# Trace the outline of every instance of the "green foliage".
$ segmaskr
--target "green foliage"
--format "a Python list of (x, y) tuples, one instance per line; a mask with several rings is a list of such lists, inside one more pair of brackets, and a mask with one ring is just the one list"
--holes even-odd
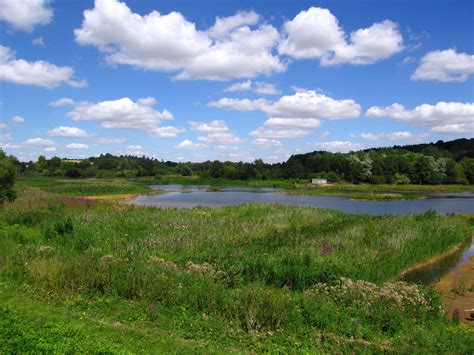
[(13, 187), (15, 182), (15, 167), (14, 160), (6, 156), (4, 152), (0, 150), (0, 206), (5, 202), (12, 202), (16, 197), (16, 193)]
[(0, 213), (0, 352), (43, 351), (138, 351), (145, 349), (151, 352), (227, 352), (234, 350), (245, 352), (292, 352), (383, 351), (384, 347), (400, 352), (466, 352), (470, 347), (470, 335), (449, 323), (439, 311), (440, 301), (435, 294), (420, 286), (392, 282), (404, 269), (450, 249), (470, 233), (468, 221), (460, 216), (442, 216), (432, 212), (414, 216), (381, 217), (349, 215), (324, 209), (258, 204), (212, 209), (199, 208), (188, 210), (138, 208), (129, 206), (91, 205), (84, 200), (54, 197), (32, 189), (12, 204), (7, 205)]
[(325, 178), (332, 182), (344, 181), (356, 184), (364, 183), (379, 184), (459, 184), (474, 183), (474, 139), (459, 139), (454, 141), (399, 147), (371, 149), (343, 154), (318, 151), (304, 154), (293, 155), (284, 163), (268, 164), (259, 159), (253, 162), (207, 161), (200, 163), (186, 162), (178, 163), (145, 157), (125, 156), (116, 156), (106, 154), (81, 160), (70, 160), (54, 157), (48, 160), (41, 155), (36, 163), (18, 163), (18, 170), (28, 174), (41, 174), (45, 176), (62, 176), (71, 178), (156, 177), (160, 178), (170, 176), (196, 177), (202, 180), (211, 179), (220, 180), (224, 179), (245, 182), (251, 180), (262, 181), (284, 179), (292, 179), (307, 180), (313, 177)]

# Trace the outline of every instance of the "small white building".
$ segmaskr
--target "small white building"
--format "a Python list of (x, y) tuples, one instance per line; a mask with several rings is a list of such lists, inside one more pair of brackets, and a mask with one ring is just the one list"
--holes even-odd
[(327, 179), (318, 179), (320, 178), (316, 179), (317, 178), (313, 179), (312, 178), (311, 183), (314, 185), (322, 186), (323, 185), (327, 185)]

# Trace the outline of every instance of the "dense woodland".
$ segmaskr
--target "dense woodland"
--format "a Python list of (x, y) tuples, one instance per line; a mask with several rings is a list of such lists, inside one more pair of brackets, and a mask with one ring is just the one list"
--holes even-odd
[(251, 180), (286, 179), (291, 178), (306, 179), (318, 177), (327, 179), (331, 182), (369, 183), (378, 184), (386, 183), (393, 184), (474, 184), (474, 138), (446, 142), (440, 141), (434, 143), (369, 149), (350, 153), (334, 153), (319, 151), (291, 156), (285, 163), (268, 164), (259, 159), (252, 163), (234, 162), (207, 161), (200, 163), (179, 163), (143, 157), (129, 156), (117, 156), (106, 154), (81, 160), (72, 160), (55, 157), (50, 159), (40, 156), (36, 162), (20, 162), (13, 158), (18, 174), (35, 174), (47, 176), (62, 176), (72, 178), (107, 177), (132, 177), (151, 176), (158, 177), (166, 175), (198, 176), (202, 178), (221, 178), (239, 180)]

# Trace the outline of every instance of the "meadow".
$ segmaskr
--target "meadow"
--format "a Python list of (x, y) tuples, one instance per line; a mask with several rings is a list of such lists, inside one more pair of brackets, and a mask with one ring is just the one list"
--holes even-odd
[(118, 181), (80, 182), (74, 188), (39, 180), (29, 186), (21, 180), (18, 201), (3, 206), (0, 215), (0, 352), (39, 351), (204, 352), (208, 353), (269, 351), (292, 352), (334, 351), (467, 352), (474, 346), (473, 326), (463, 325), (444, 316), (440, 295), (421, 286), (398, 282), (397, 277), (407, 268), (449, 250), (472, 234), (473, 216), (442, 216), (429, 212), (418, 216), (391, 217), (355, 216), (329, 210), (289, 206), (256, 204), (215, 209), (199, 208), (188, 210), (146, 208), (91, 201), (72, 196), (106, 193), (142, 193), (143, 183)]

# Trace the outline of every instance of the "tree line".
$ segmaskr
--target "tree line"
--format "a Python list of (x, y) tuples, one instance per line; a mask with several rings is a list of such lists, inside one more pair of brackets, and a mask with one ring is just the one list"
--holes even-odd
[(150, 158), (125, 155), (117, 156), (107, 154), (80, 160), (72, 160), (55, 157), (50, 159), (40, 156), (36, 162), (21, 162), (11, 157), (17, 171), (22, 174), (35, 174), (47, 176), (59, 176), (71, 178), (152, 176), (157, 177), (168, 175), (195, 176), (203, 178), (246, 180), (293, 179), (325, 178), (331, 182), (339, 182), (343, 181), (352, 183), (393, 184), (474, 184), (474, 139), (459, 139), (447, 142), (439, 141), (435, 143), (377, 148), (345, 153), (333, 153), (322, 151), (316, 151), (304, 154), (293, 155), (284, 163), (268, 164), (259, 159), (253, 162), (207, 161), (199, 163), (188, 162), (180, 163)]

